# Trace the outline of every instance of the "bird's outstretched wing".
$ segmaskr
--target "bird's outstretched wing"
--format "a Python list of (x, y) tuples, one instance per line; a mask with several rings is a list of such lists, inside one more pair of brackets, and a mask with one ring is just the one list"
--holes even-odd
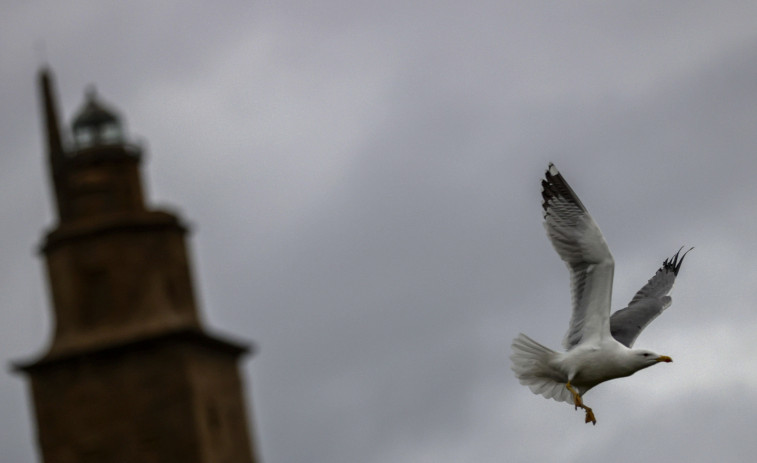
[(672, 288), (685, 256), (693, 247), (680, 256), (681, 248), (674, 256), (664, 261), (662, 265), (644, 287), (637, 292), (627, 307), (617, 311), (611, 316), (610, 323), (611, 334), (619, 342), (630, 348), (643, 329), (648, 325), (667, 308), (671, 305), (672, 299), (668, 294)]
[(610, 336), (609, 320), (614, 264), (613, 258), (599, 228), (587, 211), (585, 207), (554, 165), (550, 163), (542, 184), (542, 190), (545, 227), (548, 236), (561, 259), (565, 261), (570, 271), (572, 300), (572, 314), (569, 328), (563, 341), (563, 346), (568, 350), (583, 342)]

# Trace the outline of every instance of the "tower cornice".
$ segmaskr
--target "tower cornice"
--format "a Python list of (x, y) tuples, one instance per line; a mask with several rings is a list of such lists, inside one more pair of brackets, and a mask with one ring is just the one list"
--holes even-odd
[(189, 231), (189, 227), (182, 222), (176, 215), (165, 211), (155, 210), (147, 210), (134, 212), (116, 212), (91, 218), (72, 221), (57, 225), (54, 229), (47, 233), (43, 242), (39, 248), (40, 252), (47, 254), (63, 245), (82, 240), (87, 240), (110, 233), (131, 232), (147, 232), (165, 229), (175, 229), (184, 235)]
[(75, 360), (96, 356), (116, 354), (120, 352), (129, 351), (141, 348), (151, 348), (163, 344), (182, 344), (191, 345), (236, 356), (249, 355), (255, 355), (255, 345), (233, 339), (227, 335), (206, 332), (205, 330), (194, 327), (179, 327), (174, 330), (116, 340), (106, 341), (89, 345), (71, 347), (67, 349), (59, 349), (34, 360), (15, 362), (11, 365), (14, 371), (32, 372), (38, 369)]

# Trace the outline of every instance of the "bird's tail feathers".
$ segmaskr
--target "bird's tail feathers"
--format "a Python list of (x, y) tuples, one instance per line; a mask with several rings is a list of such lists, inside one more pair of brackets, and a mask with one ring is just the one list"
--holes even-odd
[(551, 361), (559, 354), (535, 341), (521, 333), (514, 339), (512, 344), (511, 367), (520, 383), (529, 387), (533, 393), (542, 395), (546, 398), (551, 398), (557, 401), (572, 403), (572, 396), (565, 386), (566, 382), (561, 372), (551, 365)]

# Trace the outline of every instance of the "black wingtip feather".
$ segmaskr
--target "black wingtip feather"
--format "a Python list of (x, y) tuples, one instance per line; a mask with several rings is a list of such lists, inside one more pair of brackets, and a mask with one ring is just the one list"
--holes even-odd
[(559, 197), (565, 198), (577, 205), (582, 210), (586, 211), (585, 207), (560, 173), (554, 164), (550, 162), (546, 171), (545, 176), (541, 183), (542, 187), (542, 195), (543, 201), (542, 205), (546, 216), (552, 199)]
[(671, 271), (677, 276), (680, 270), (682, 264), (685, 257), (695, 247), (692, 247), (688, 250), (682, 255), (680, 253), (683, 248), (683, 245), (676, 253), (673, 257), (666, 259), (663, 263), (662, 268), (667, 271)]

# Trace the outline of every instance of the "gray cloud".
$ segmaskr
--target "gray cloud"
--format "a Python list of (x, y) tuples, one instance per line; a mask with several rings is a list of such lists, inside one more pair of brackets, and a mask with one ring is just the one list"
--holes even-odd
[[(575, 461), (635, 461), (641, 458), (690, 461), (739, 460), (757, 449), (747, 435), (756, 404), (757, 371), (747, 360), (757, 353), (753, 253), (757, 216), (753, 210), (757, 107), (755, 7), (737, 2), (603, 5), (489, 2), (367, 3), (333, 1), (324, 3), (168, 2), (21, 4), (10, 7), (0, 20), (2, 170), (4, 230), (0, 270), (6, 289), (0, 348), (10, 360), (39, 351), (50, 331), (49, 306), (41, 266), (31, 252), (52, 219), (34, 85), (35, 43), (44, 39), (67, 117), (79, 106), (84, 86), (95, 81), (103, 97), (121, 109), (133, 134), (147, 141), (146, 186), (153, 203), (178, 207), (195, 227), (191, 245), (200, 296), (209, 325), (256, 341), (261, 351), (244, 367), (262, 455), (267, 462)], [(510, 339), (521, 330), (556, 349), (568, 323), (568, 277), (541, 228), (539, 181), (548, 161), (556, 162), (601, 226), (616, 258), (615, 306), (623, 305), (679, 245), (695, 245), (673, 292), (674, 305), (643, 334), (638, 344), (670, 354), (677, 362), (599, 387), (586, 396), (600, 422), (590, 429), (571, 407), (534, 396), (511, 376), (508, 359)], [(0, 383), (1, 448), (8, 461), (34, 460), (33, 426), (24, 383), (6, 373)]]

